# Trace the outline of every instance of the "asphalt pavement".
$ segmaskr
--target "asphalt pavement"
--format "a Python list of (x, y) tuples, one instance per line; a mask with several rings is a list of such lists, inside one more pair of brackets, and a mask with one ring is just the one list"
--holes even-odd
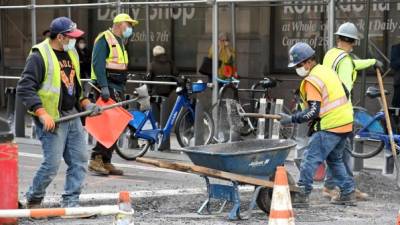
[[(116, 204), (119, 191), (131, 191), (135, 213), (135, 224), (251, 224), (268, 224), (268, 216), (260, 210), (254, 210), (252, 219), (241, 221), (228, 221), (227, 214), (229, 207), (220, 215), (199, 215), (195, 212), (206, 198), (206, 186), (203, 178), (198, 175), (158, 168), (148, 165), (124, 160), (114, 154), (113, 163), (125, 172), (124, 176), (95, 176), (88, 173), (81, 197), (81, 206), (89, 206), (107, 204)], [(361, 224), (372, 225), (394, 224), (400, 205), (399, 193), (394, 184), (394, 175), (383, 176), (378, 169), (382, 167), (383, 155), (365, 162), (366, 166), (372, 168), (367, 170), (363, 176), (371, 180), (377, 180), (378, 183), (366, 183), (363, 187), (367, 189), (371, 186), (371, 200), (359, 203), (357, 207), (332, 206), (327, 200), (322, 198), (320, 192), (322, 183), (316, 183), (312, 199), (312, 207), (308, 209), (295, 209), (296, 218), (296, 224), (347, 225)], [(24, 203), (24, 196), (42, 159), (41, 148), (37, 140), (25, 139), (16, 139), (19, 147), (19, 192), (20, 200)], [(91, 219), (68, 219), (54, 218), (39, 220), (21, 219), (19, 224), (41, 224), (45, 225), (56, 224), (78, 224), (99, 225), (112, 224), (113, 216), (99, 216)], [(63, 163), (53, 183), (49, 186), (45, 200), (45, 207), (57, 207), (62, 193), (66, 167)], [(189, 162), (188, 157), (180, 152), (174, 139), (172, 143), (173, 151), (165, 152), (150, 152), (145, 156), (173, 161)], [(253, 186), (242, 186), (241, 191), (244, 210), (250, 200)], [(297, 179), (298, 171), (290, 159), (294, 157), (292, 152), (286, 165), (289, 172)], [(382, 189), (386, 192), (377, 193)], [(90, 152), (90, 145), (86, 148)]]

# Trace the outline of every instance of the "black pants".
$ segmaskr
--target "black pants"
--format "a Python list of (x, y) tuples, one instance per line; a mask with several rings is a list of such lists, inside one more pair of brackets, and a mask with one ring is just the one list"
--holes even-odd
[[(98, 141), (96, 145), (92, 150), (91, 159), (95, 159), (96, 156), (101, 155), (104, 163), (111, 163), (111, 160), (113, 152), (117, 147), (118, 149), (117, 142), (119, 141), (117, 141), (109, 148), (107, 148), (100, 143)], [(109, 88), (110, 94), (111, 99), (112, 99), (117, 102), (120, 102), (124, 100), (124, 97), (123, 92), (112, 88)], [(96, 97), (100, 97), (99, 95)]]

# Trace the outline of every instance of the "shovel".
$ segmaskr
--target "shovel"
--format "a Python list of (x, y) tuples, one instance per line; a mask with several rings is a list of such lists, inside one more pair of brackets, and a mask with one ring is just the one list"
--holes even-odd
[(244, 117), (261, 118), (269, 119), (273, 119), (280, 120), (281, 118), (281, 116), (280, 115), (270, 114), (253, 113), (239, 113), (239, 116)]
[(385, 120), (387, 127), (389, 138), (391, 149), (393, 155), (394, 161), (396, 168), (396, 178), (397, 186), (400, 187), (400, 166), (397, 155), (396, 146), (394, 139), (391, 123), (390, 117), (389, 115), (387, 103), (385, 94), (384, 89), (382, 77), (380, 70), (377, 68), (376, 70), (379, 87), (382, 101), (385, 118)]
[[(145, 109), (149, 109), (150, 107), (150, 98), (148, 94), (147, 85), (143, 85), (135, 89), (137, 94), (138, 94), (138, 97), (129, 100), (123, 101), (110, 105), (105, 106), (100, 108), (101, 110), (102, 111), (111, 109), (122, 106), (127, 105), (134, 102), (137, 102), (142, 105), (140, 106)], [(65, 122), (66, 121), (80, 117), (87, 116), (94, 112), (92, 111), (94, 110), (89, 110), (67, 116), (59, 118), (60, 119), (55, 120), (55, 123)], [(97, 91), (101, 91), (98, 88), (93, 85), (94, 84), (88, 83), (91, 84)]]

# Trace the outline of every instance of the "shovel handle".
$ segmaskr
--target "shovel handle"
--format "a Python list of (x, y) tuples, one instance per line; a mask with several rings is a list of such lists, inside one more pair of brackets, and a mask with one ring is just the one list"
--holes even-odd
[[(112, 109), (118, 107), (129, 104), (133, 102), (136, 102), (142, 99), (144, 97), (138, 97), (136, 98), (120, 102), (118, 102), (114, 104), (101, 107), (101, 111)], [(89, 111), (86, 111), (71, 115), (60, 118), (56, 120), (55, 119), (55, 123), (58, 123), (66, 121), (80, 117), (86, 116), (90, 115), (93, 111), (91, 110), (87, 110)], [(146, 98), (145, 96), (144, 98)]]
[(270, 114), (251, 113), (240, 113), (239, 115), (243, 117), (249, 117), (258, 118), (273, 119), (280, 120), (281, 118), (281, 116), (280, 115)]

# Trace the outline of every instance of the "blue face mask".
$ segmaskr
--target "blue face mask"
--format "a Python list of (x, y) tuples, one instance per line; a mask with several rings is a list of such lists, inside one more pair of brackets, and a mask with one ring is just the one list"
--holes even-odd
[(129, 27), (125, 29), (122, 35), (123, 35), (123, 37), (127, 39), (128, 38), (133, 34), (133, 28), (131, 27)]
[(77, 39), (70, 39), (68, 43), (68, 44), (63, 45), (64, 52), (65, 51), (73, 50), (75, 48), (76, 40)]

